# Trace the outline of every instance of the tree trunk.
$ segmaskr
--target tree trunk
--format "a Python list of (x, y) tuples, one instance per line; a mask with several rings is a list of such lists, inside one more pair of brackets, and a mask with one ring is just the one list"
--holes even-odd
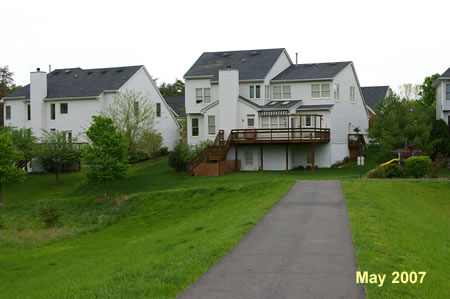
[(104, 182), (104, 198), (106, 201), (107, 196), (106, 185), (106, 179)]
[(2, 190), (2, 185), (0, 182), (0, 207), (2, 204), (3, 197)]
[(59, 177), (59, 166), (56, 166), (55, 169), (56, 183), (58, 185), (60, 184)]

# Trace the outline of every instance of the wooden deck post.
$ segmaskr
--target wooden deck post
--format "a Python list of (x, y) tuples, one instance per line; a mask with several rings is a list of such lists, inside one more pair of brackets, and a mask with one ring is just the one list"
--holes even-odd
[(264, 169), (263, 164), (263, 145), (261, 142), (260, 147), (260, 157), (261, 171), (265, 170)]
[(290, 170), (288, 168), (288, 143), (286, 143), (286, 171)]
[(235, 170), (237, 170), (238, 166), (238, 161), (237, 157), (238, 158), (237, 143), (235, 145)]
[(315, 157), (315, 142), (313, 142), (312, 145), (312, 173), (314, 173)]

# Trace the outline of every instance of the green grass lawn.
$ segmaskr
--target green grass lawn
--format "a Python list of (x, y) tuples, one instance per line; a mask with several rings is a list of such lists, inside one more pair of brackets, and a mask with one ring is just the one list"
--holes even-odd
[[(0, 209), (0, 215), (4, 225), (0, 232), (0, 298), (173, 298), (208, 269), (214, 262), (228, 252), (298, 179), (341, 179), (347, 201), (360, 270), (388, 273), (388, 280), (392, 271), (428, 271), (423, 285), (392, 285), (387, 283), (381, 288), (367, 286), (368, 297), (432, 297), (449, 291), (446, 288), (449, 278), (449, 214), (450, 182), (423, 180), (359, 180), (359, 170), (353, 163), (340, 169), (319, 169), (313, 174), (306, 170), (286, 172), (236, 173), (219, 177), (188, 177), (167, 167), (167, 158), (136, 165), (132, 167), (128, 178), (109, 185), (111, 199), (96, 203), (92, 200), (102, 195), (102, 185), (84, 183), (81, 173), (64, 173), (60, 187), (54, 184), (54, 176), (46, 174), (30, 174), (25, 183), (5, 187), (4, 201), (7, 206)], [(58, 227), (46, 229), (39, 216), (39, 209), (52, 201), (63, 213)], [(369, 160), (364, 173), (374, 164)]]

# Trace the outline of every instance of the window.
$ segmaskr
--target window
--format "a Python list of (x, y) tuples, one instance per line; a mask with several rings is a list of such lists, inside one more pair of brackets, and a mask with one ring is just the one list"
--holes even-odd
[(72, 142), (72, 132), (70, 131), (65, 131), (63, 132), (64, 138), (67, 142)]
[(253, 153), (251, 152), (245, 152), (245, 164), (248, 165), (253, 165)]
[(31, 119), (31, 105), (29, 104), (27, 104), (27, 120), (30, 121)]
[(199, 122), (198, 118), (193, 118), (192, 121), (192, 136), (199, 136)]
[(287, 118), (288, 117), (280, 116), (279, 119), (279, 127), (282, 128), (287, 128), (288, 123)]
[(274, 86), (273, 89), (273, 99), (276, 100), (287, 99), (291, 99), (291, 88), (288, 84), (287, 86)]
[(270, 87), (269, 85), (265, 85), (265, 99), (269, 99), (270, 93)]
[(208, 116), (208, 134), (211, 135), (215, 135), (216, 128), (215, 127), (215, 116)]
[(247, 127), (250, 128), (254, 128), (255, 119), (255, 115), (253, 114), (248, 114), (247, 117)]
[(446, 84), (446, 100), (450, 100), (450, 84)]
[(139, 103), (140, 102), (136, 101), (134, 103), (134, 112), (136, 117), (138, 116), (139, 112)]
[(288, 126), (288, 120), (286, 116), (263, 116), (262, 118), (261, 116), (262, 122), (262, 127), (265, 128), (287, 128)]
[(196, 104), (207, 103), (211, 103), (211, 99), (210, 88), (196, 88)]
[(5, 109), (5, 119), (7, 120), (11, 120), (11, 106), (6, 106)]
[(273, 128), (278, 128), (278, 116), (270, 116), (270, 127)]
[(352, 86), (350, 88), (350, 102), (353, 102), (354, 104), (355, 100), (355, 88), (356, 87)]
[(60, 113), (63, 114), (68, 114), (68, 104), (66, 103), (61, 103), (60, 106)]
[(253, 99), (259, 99), (261, 97), (260, 94), (260, 85), (251, 85), (250, 88), (250, 98)]
[(51, 133), (55, 133), (56, 131), (56, 129), (55, 128), (51, 128), (50, 131)]
[(266, 117), (262, 117), (262, 128), (270, 128), (270, 120), (268, 116), (264, 116)]
[(334, 84), (334, 100), (337, 101), (339, 100), (340, 96), (339, 88), (339, 84)]
[(312, 84), (312, 97), (313, 99), (328, 98), (330, 97), (330, 84)]
[(161, 117), (161, 105), (162, 104), (158, 103), (156, 105), (156, 115), (157, 117)]
[(315, 123), (315, 117), (310, 115), (306, 115), (301, 117), (301, 121), (302, 127), (314, 127)]
[(55, 104), (50, 104), (50, 118), (51, 120), (55, 120), (55, 115), (56, 117), (55, 112), (56, 108), (55, 110)]

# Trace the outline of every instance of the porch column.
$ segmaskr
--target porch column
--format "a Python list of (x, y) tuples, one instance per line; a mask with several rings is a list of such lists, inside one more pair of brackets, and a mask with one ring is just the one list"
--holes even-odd
[(314, 173), (315, 157), (315, 142), (313, 142), (312, 145), (312, 173)]
[(288, 168), (288, 143), (286, 143), (286, 171), (290, 170)]
[(263, 165), (263, 144), (260, 144), (260, 157), (261, 171), (262, 171), (264, 170)]

